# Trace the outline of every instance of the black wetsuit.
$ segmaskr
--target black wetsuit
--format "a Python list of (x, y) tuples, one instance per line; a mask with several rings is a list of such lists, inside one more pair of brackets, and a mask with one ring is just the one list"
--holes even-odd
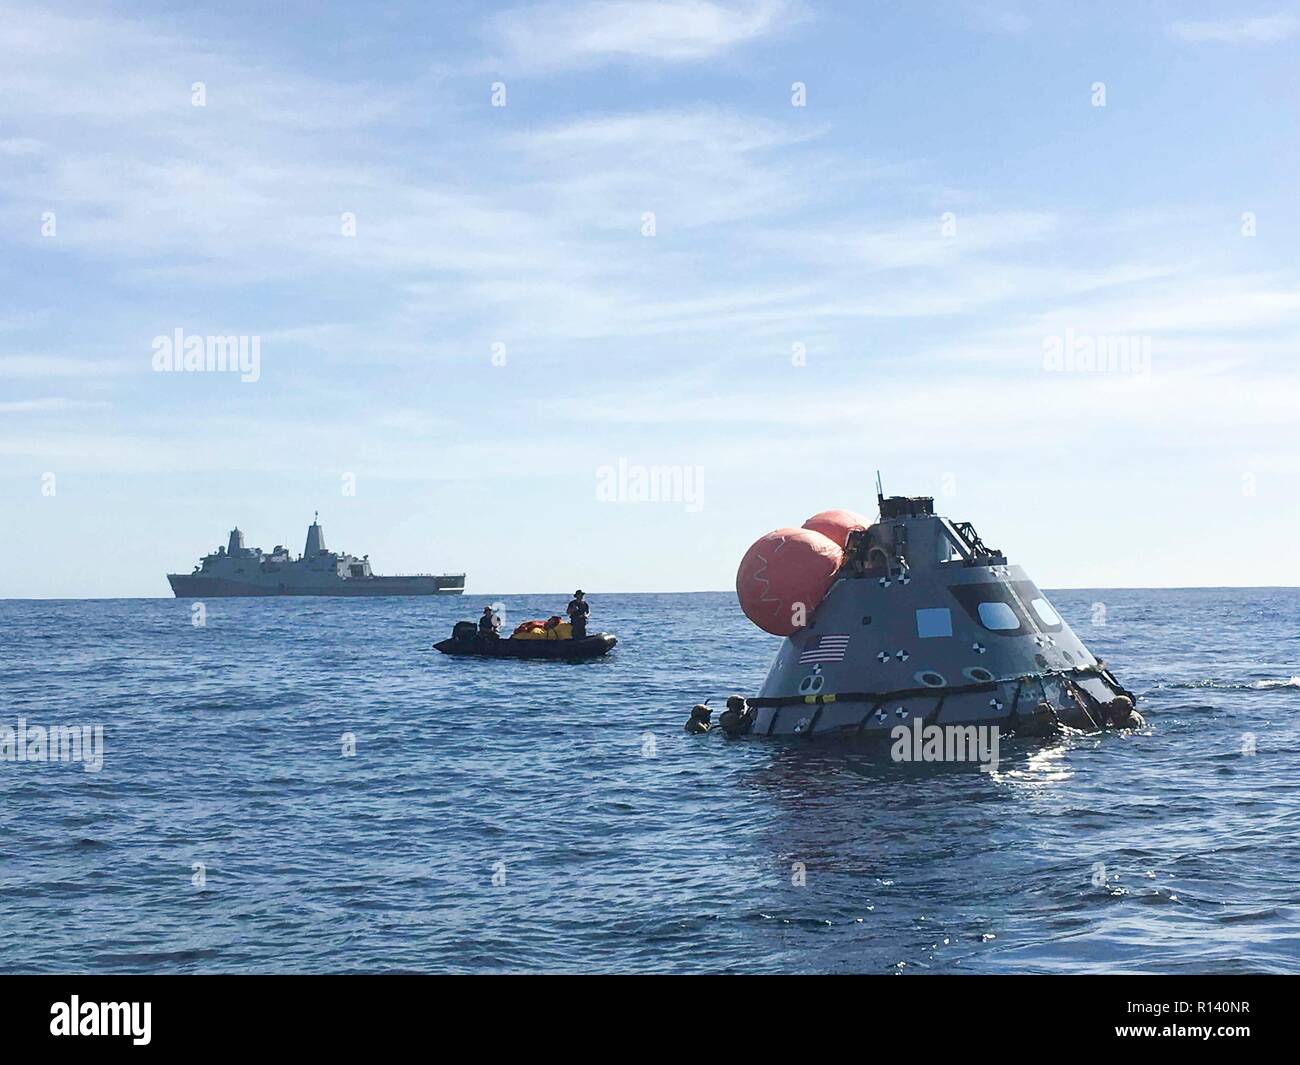
[(573, 598), (568, 605), (567, 612), (572, 628), (572, 638), (577, 639), (585, 638), (586, 634), (587, 619), (590, 613), (590, 605), (587, 601)]
[(479, 618), (478, 629), (480, 637), (495, 638), (499, 638), (499, 623), (494, 615), (486, 615)]

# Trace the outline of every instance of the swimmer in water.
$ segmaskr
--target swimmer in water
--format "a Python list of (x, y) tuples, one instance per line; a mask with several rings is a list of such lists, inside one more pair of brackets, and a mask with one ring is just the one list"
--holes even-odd
[(744, 697), (737, 695), (731, 695), (727, 700), (726, 704), (727, 708), (720, 716), (719, 725), (728, 737), (737, 737), (745, 734), (751, 730), (756, 713), (756, 708), (749, 707)]
[(1140, 728), (1145, 726), (1145, 719), (1136, 711), (1132, 699), (1124, 695), (1118, 695), (1110, 703), (1103, 705), (1103, 720), (1107, 727), (1119, 729)]
[(690, 718), (685, 726), (685, 731), (689, 734), (695, 735), (709, 732), (712, 726), (710, 722), (712, 708), (704, 704), (697, 704), (692, 709)]

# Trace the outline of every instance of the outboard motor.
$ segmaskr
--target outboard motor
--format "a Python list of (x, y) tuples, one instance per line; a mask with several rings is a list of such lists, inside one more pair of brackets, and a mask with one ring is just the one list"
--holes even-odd
[(461, 621), (454, 624), (452, 634), (452, 638), (458, 642), (467, 643), (471, 643), (475, 640), (477, 633), (477, 626), (474, 622), (468, 621)]

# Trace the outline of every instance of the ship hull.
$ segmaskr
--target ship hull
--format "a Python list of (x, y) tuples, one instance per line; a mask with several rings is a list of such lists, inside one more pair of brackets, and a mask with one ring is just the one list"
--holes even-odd
[(401, 597), (462, 594), (464, 590), (464, 575), (368, 577), (330, 580), (311, 584), (280, 582), (262, 584), (200, 575), (168, 574), (168, 580), (176, 597), (200, 599), (234, 597), (304, 596), (326, 597)]

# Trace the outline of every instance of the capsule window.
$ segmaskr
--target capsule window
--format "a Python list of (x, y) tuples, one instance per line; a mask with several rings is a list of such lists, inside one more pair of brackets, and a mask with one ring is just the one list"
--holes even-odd
[(928, 608), (916, 610), (916, 630), (919, 638), (951, 637), (952, 633), (951, 614), (949, 608)]
[[(1003, 635), (1012, 636), (1034, 631), (1035, 626), (1021, 612), (1020, 603), (1013, 594), (1011, 587), (999, 581), (986, 581), (951, 585), (949, 591), (969, 616), (985, 629)], [(1036, 597), (1042, 595), (1034, 589)]]
[(1007, 603), (999, 601), (991, 601), (978, 604), (978, 613), (980, 621), (986, 628), (996, 631), (1015, 630), (1020, 628), (1020, 622), (1015, 612)]
[(1010, 583), (1015, 593), (1023, 603), (1028, 604), (1026, 608), (1029, 616), (1035, 619), (1038, 628), (1045, 632), (1053, 633), (1062, 631), (1065, 624), (1056, 610), (1032, 581), (1018, 581)]
[(1050, 627), (1060, 626), (1063, 621), (1051, 605), (1045, 598), (1040, 597), (1032, 599), (1031, 604), (1034, 611), (1043, 624)]

